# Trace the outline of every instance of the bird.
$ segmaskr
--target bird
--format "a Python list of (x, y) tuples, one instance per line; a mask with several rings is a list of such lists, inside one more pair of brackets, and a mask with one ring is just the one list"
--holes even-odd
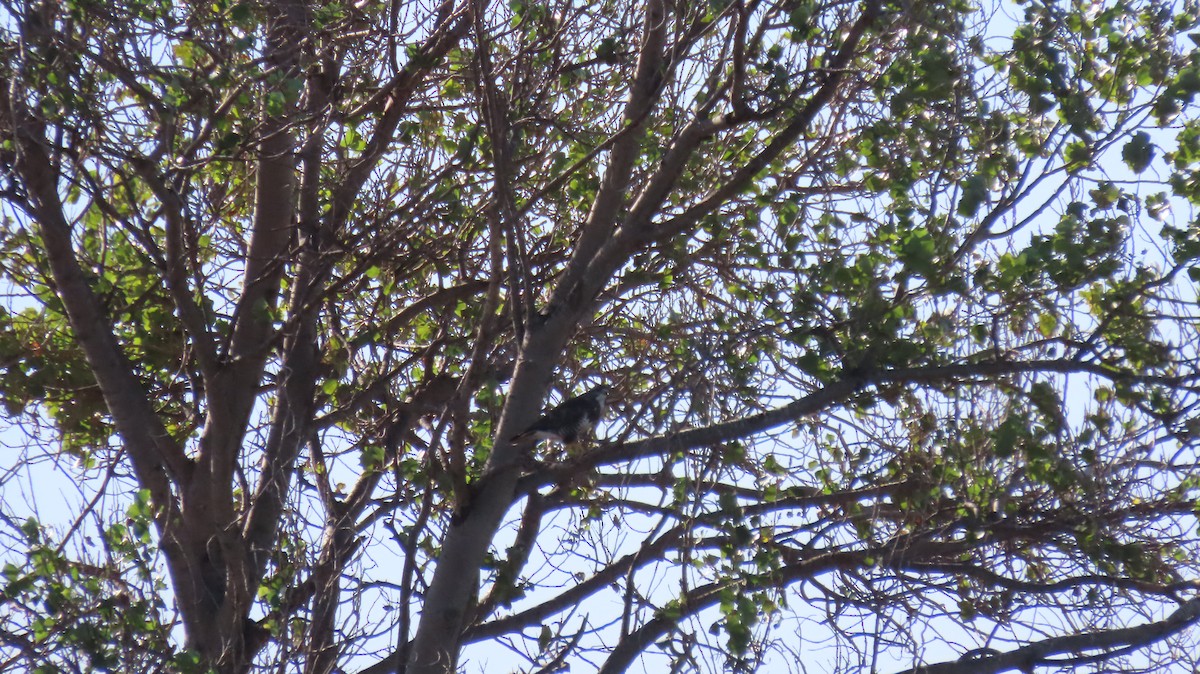
[(556, 440), (564, 445), (572, 444), (582, 435), (590, 432), (604, 415), (606, 397), (609, 391), (607, 386), (599, 385), (583, 394), (565, 401), (548, 411), (522, 432), (511, 437), (509, 442), (518, 442), (531, 438), (538, 440), (547, 439)]

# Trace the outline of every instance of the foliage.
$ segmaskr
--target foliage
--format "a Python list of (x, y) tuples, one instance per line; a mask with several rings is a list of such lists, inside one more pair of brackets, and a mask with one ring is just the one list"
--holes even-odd
[[(1200, 7), (1193, 2), (1017, 3), (749, 0), (679, 3), (391, 2), (6, 0), (0, 20), (0, 187), (4, 197), (0, 265), (0, 401), (8, 415), (4, 471), (0, 669), (155, 671), (446, 671), (483, 666), (505, 644), (515, 669), (689, 670), (878, 669), (881, 652), (899, 667), (968, 672), (1042, 665), (1161, 668), (1193, 648), (1200, 611), (1198, 508), (1200, 205)], [(509, 441), (548, 405), (603, 381), (613, 389), (610, 416), (587, 447), (534, 447)], [(59, 500), (41, 490), (47, 474), (76, 490)]]

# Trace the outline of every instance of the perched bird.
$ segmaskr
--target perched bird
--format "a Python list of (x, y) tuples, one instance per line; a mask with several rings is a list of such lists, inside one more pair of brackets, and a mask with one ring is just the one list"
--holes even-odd
[(511, 438), (510, 442), (517, 442), (530, 438), (539, 439), (554, 439), (565, 445), (573, 443), (582, 435), (592, 430), (603, 416), (605, 409), (605, 401), (609, 390), (607, 386), (599, 385), (581, 395), (565, 401), (547, 412), (525, 430)]

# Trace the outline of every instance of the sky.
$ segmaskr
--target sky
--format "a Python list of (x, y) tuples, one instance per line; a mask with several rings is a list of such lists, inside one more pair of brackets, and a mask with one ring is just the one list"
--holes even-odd
[[(0, 514), (7, 520), (0, 525), (0, 563), (24, 563), (16, 541), (18, 526), (29, 516), (51, 525), (60, 533), (78, 527), (81, 535), (70, 538), (67, 548), (83, 556), (96, 554), (97, 523), (119, 520), (131, 501), (133, 486), (127, 475), (83, 469), (74, 457), (43, 451), (58, 444), (53, 429), (39, 425), (30, 417), (0, 417)], [(813, 659), (802, 663), (810, 671), (835, 671), (847, 664), (848, 653), (829, 638), (829, 631), (820, 612), (804, 612), (802, 600), (792, 602), (795, 614), (772, 625), (771, 632), (796, 635), (801, 649)], [(492, 644), (467, 647), (463, 655), (466, 671), (493, 672), (524, 663), (516, 651)], [(368, 570), (394, 568), (402, 561), (384, 529), (375, 529), (371, 552), (362, 563)], [(623, 523), (631, 533), (627, 541), (619, 537), (603, 541), (614, 558), (628, 552), (642, 540), (632, 532), (645, 532), (654, 526), (654, 520), (632, 518)], [(564, 514), (546, 521), (546, 530), (558, 533), (547, 537), (543, 545), (565, 544), (580, 535), (571, 516)], [(637, 586), (648, 594), (670, 591), (678, 583), (669, 570), (653, 568), (637, 580)], [(604, 625), (619, 616), (620, 606), (614, 605), (570, 618), (570, 624)], [(388, 592), (367, 588), (355, 610), (387, 612)], [(879, 671), (890, 671), (911, 665), (911, 653), (884, 649), (877, 664)], [(1102, 163), (1099, 171), (1122, 183), (1133, 178), (1114, 151)], [(1137, 236), (1151, 250), (1162, 248), (1157, 234), (1144, 219)], [(349, 460), (336, 463), (333, 473), (349, 485), (360, 469)], [(1072, 398), (1078, 396), (1081, 402), (1091, 396), (1091, 385), (1077, 378), (1065, 385)], [(541, 574), (548, 583), (561, 585), (570, 582), (571, 569), (545, 569)], [(1191, 207), (1173, 200), (1169, 217), (1186, 223), (1193, 215)], [(949, 630), (952, 623), (935, 624), (918, 627), (913, 639), (918, 643), (936, 641), (919, 631)], [(922, 654), (927, 662), (955, 659), (957, 652), (939, 647)], [(858, 622), (850, 618), (843, 625), (847, 630), (874, 633), (877, 627), (866, 618)], [(512, 518), (497, 538), (495, 548), (503, 551), (512, 539)], [(774, 652), (766, 662), (795, 665), (792, 653)], [(11, 293), (6, 296), (10, 311), (25, 306), (29, 299)], [(640, 671), (661, 672), (662, 661), (646, 658)], [(1152, 139), (1163, 148), (1173, 143), (1169, 130)], [(715, 610), (695, 619), (704, 630), (715, 618)], [(619, 425), (611, 419), (602, 429), (603, 436), (611, 436)], [(77, 522), (81, 507), (92, 506), (93, 513)], [(394, 643), (394, 635), (382, 634), (375, 644)], [(1160, 154), (1150, 171), (1165, 172)], [(351, 664), (371, 664), (374, 657), (353, 658)], [(1083, 404), (1069, 404), (1073, 414), (1082, 415)], [(996, 31), (1003, 35), (1004, 20), (999, 18)], [(1130, 623), (1139, 623), (1145, 618), (1130, 614)], [(941, 631), (939, 638), (952, 640), (956, 637)], [(799, 597), (803, 587), (788, 595)], [(13, 216), (11, 208), (5, 206), (5, 215)], [(0, 606), (0, 625), (6, 618)], [(545, 558), (552, 550), (536, 553)], [(511, 512), (519, 517), (520, 505)], [(576, 671), (587, 671), (586, 662)], [(311, 531), (314, 543), (319, 531)], [(763, 443), (776, 442), (768, 437)]]

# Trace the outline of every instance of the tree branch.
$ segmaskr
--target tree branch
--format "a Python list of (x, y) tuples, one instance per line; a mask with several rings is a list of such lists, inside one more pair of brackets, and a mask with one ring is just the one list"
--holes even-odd
[(644, 134), (646, 120), (658, 98), (667, 66), (664, 60), (668, 8), (662, 0), (652, 0), (646, 6), (641, 47), (634, 77), (622, 120), (622, 127), (636, 130), (617, 139), (610, 152), (605, 173), (587, 219), (582, 227), (571, 256), (550, 300), (551, 308), (562, 308), (579, 304), (578, 299), (573, 300), (581, 283), (587, 278), (593, 285), (604, 280), (587, 275), (587, 269), (612, 233), (619, 210), (624, 203), (632, 171)]
[(639, 563), (646, 564), (660, 559), (664, 552), (673, 548), (686, 531), (683, 527), (677, 527), (663, 533), (658, 539), (644, 545), (637, 551), (612, 562), (586, 580), (572, 586), (560, 594), (537, 605), (514, 614), (467, 629), (464, 642), (476, 642), (514, 632), (530, 625), (535, 625), (549, 617), (580, 603), (587, 597), (609, 586), (634, 569)]
[(165, 249), (166, 285), (179, 314), (180, 320), (191, 339), (201, 371), (209, 385), (218, 368), (216, 343), (194, 294), (188, 283), (184, 239), (189, 223), (184, 215), (183, 201), (154, 170), (148, 161), (132, 161), (132, 165), (162, 204), (166, 223), (166, 245)]
[[(1046, 639), (1011, 651), (974, 658), (964, 656), (960, 661), (918, 666), (904, 671), (898, 674), (991, 674), (1015, 670), (1027, 672), (1038, 666), (1059, 668), (1116, 657), (1133, 648), (1141, 648), (1167, 638), (1193, 626), (1200, 620), (1200, 597), (1182, 603), (1179, 608), (1164, 620), (1134, 627), (1100, 630)], [(1052, 659), (1052, 655), (1075, 654), (1074, 658)], [(1095, 655), (1083, 656), (1083, 651), (1103, 651)]]
[(515, 494), (522, 494), (541, 485), (560, 482), (576, 471), (607, 465), (625, 464), (636, 459), (671, 452), (679, 452), (743, 438), (793, 422), (849, 399), (855, 393), (871, 385), (945, 382), (955, 380), (986, 380), (998, 376), (1029, 373), (1086, 373), (1117, 381), (1177, 385), (1187, 380), (1187, 376), (1165, 377), (1142, 375), (1116, 370), (1099, 363), (1077, 361), (1069, 358), (1050, 360), (1018, 361), (993, 361), (952, 365), (901, 368), (835, 381), (784, 406), (730, 421), (631, 442), (599, 447), (574, 461), (550, 466), (522, 478)]
[(652, 228), (646, 223), (641, 227), (643, 237), (662, 236), (685, 230), (744, 190), (751, 181), (785, 150), (790, 147), (807, 131), (819, 112), (832, 100), (847, 76), (850, 63), (859, 55), (859, 41), (881, 14), (881, 3), (877, 0), (866, 0), (859, 18), (848, 32), (838, 51), (829, 61), (824, 82), (787, 125), (766, 147), (737, 170), (725, 183), (679, 215)]
[[(490, 479), (480, 481), (479, 493), (472, 495), (470, 508), (459, 524), (449, 528), (426, 599), (425, 608), (409, 653), (408, 674), (454, 672), (459, 652), (459, 643), (469, 603), (478, 589), (476, 575), (481, 561), (505, 511), (509, 508), (518, 475), (515, 464), (519, 449), (502, 440), (496, 443), (484, 469)], [(623, 137), (614, 144), (603, 183), (576, 244), (576, 248), (552, 295), (551, 306), (565, 311), (551, 311), (549, 319), (538, 328), (528, 330), (510, 389), (519, 393), (507, 397), (496, 437), (503, 438), (534, 417), (550, 376), (573, 327), (591, 304), (591, 298), (575, 293), (589, 261), (609, 235), (622, 202), (641, 138), (640, 133)], [(657, 98), (661, 82), (662, 55), (666, 36), (666, 8), (662, 0), (651, 0), (644, 19), (642, 52), (625, 114), (625, 123), (640, 126)]]
[(169, 485), (168, 474), (180, 485), (186, 485), (191, 476), (192, 466), (179, 444), (172, 439), (151, 406), (145, 389), (112, 332), (110, 323), (100, 310), (101, 305), (76, 258), (71, 237), (71, 226), (66, 220), (57, 190), (57, 179), (46, 151), (42, 125), (25, 109), (19, 92), (15, 92), (11, 82), (4, 78), (0, 86), (11, 95), (0, 96), (0, 116), (10, 122), (14, 130), (15, 170), (22, 180), (29, 202), (22, 205), (39, 226), (55, 285), (73, 329), (133, 463), (139, 482), (151, 491), (156, 505), (169, 509), (174, 501)]

